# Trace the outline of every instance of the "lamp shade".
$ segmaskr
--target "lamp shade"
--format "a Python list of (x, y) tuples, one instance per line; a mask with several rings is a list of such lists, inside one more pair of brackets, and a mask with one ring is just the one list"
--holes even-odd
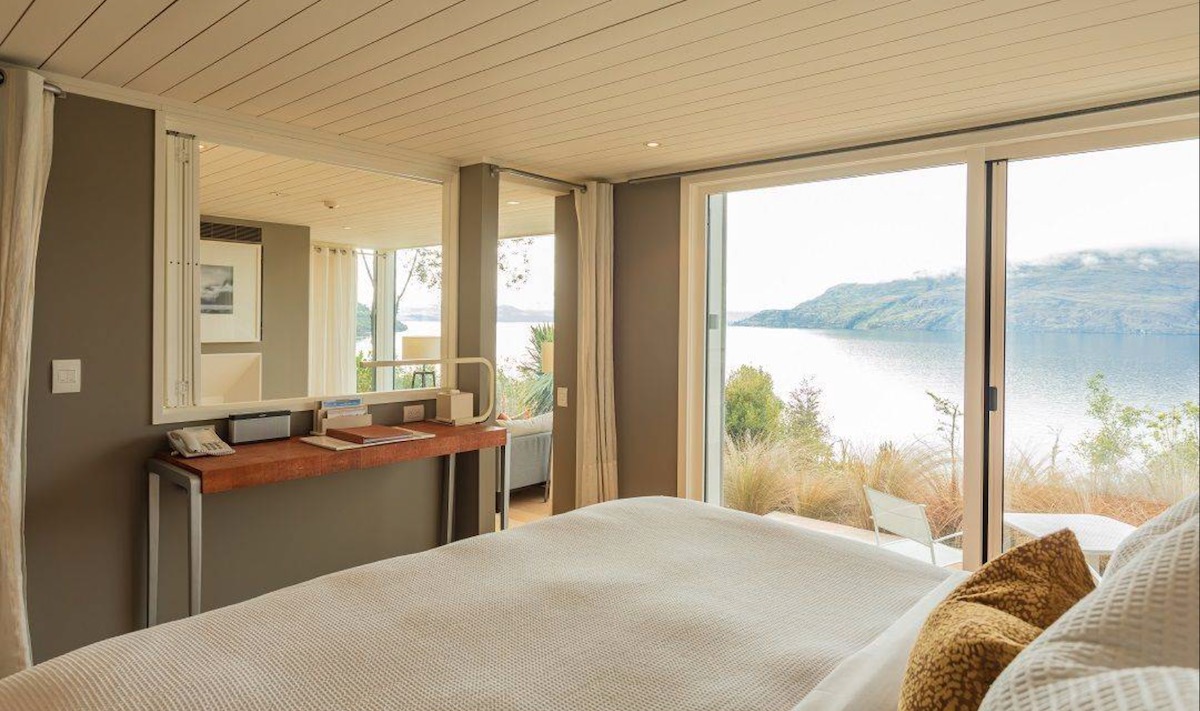
[(401, 336), (401, 343), (402, 359), (436, 359), (441, 357), (440, 336)]
[(543, 373), (554, 374), (554, 341), (544, 341), (541, 346), (541, 369)]

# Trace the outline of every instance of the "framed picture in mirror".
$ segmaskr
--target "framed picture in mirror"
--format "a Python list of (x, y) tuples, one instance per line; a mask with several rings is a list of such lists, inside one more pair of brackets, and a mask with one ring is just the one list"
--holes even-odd
[(261, 338), (261, 245), (211, 240), (200, 240), (199, 297), (201, 343), (259, 342)]

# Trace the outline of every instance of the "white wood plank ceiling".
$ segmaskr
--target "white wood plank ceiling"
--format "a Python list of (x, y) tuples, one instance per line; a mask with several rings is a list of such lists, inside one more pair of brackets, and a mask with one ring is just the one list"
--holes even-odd
[[(352, 168), (278, 156), (238, 147), (200, 142), (200, 210), (203, 215), (309, 226), (311, 239), (321, 242), (348, 243), (363, 247), (396, 248), (441, 244), (442, 190), (440, 186)], [(500, 194), (500, 235), (504, 238), (550, 234), (554, 233), (554, 193), (550, 190), (502, 178)]]
[(561, 175), (614, 178), (917, 133), (1195, 89), (1200, 85), (1198, 0), (15, 0), (0, 0), (0, 59), (208, 106), (470, 162), (490, 160)]

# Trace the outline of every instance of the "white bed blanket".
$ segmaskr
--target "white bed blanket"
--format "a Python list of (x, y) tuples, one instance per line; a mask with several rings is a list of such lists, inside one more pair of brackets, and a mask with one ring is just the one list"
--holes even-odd
[(582, 711), (791, 710), (843, 660), (866, 647), (950, 576), (944, 570), (870, 547), (745, 514), (677, 499), (648, 498), (602, 504), (510, 531), (343, 571), (198, 616), (107, 640), (46, 662), (0, 682), (0, 708), (13, 711), (52, 709), (410, 709), (424, 711)]

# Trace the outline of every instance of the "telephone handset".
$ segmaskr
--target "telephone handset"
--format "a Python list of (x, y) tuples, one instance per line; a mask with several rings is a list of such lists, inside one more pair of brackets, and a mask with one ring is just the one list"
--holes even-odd
[(208, 455), (215, 456), (229, 455), (234, 453), (233, 448), (219, 438), (212, 426), (202, 426), (179, 429), (168, 432), (167, 436), (174, 450), (186, 458)]

